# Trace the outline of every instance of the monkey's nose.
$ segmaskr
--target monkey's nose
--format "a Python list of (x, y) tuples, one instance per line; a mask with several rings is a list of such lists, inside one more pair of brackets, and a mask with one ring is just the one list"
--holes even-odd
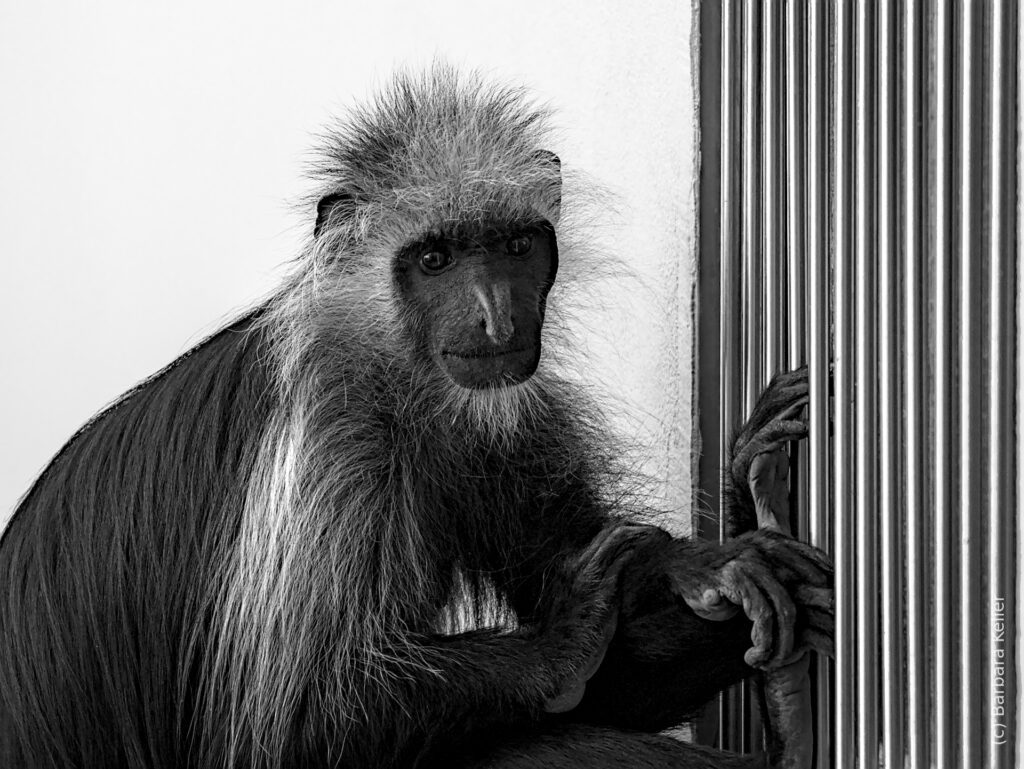
[(500, 282), (484, 286), (479, 285), (475, 286), (475, 293), (480, 306), (482, 315), (481, 324), (484, 328), (490, 340), (497, 345), (505, 345), (511, 340), (514, 333), (514, 326), (512, 316), (511, 289), (507, 283)]

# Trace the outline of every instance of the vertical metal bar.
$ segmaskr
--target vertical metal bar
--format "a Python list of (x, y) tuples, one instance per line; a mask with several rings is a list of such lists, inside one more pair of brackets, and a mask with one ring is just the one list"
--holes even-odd
[(952, 389), (953, 343), (951, 329), (951, 296), (952, 258), (951, 225), (953, 218), (952, 141), (953, 47), (952, 10), (950, 0), (938, 0), (935, 12), (935, 135), (934, 330), (935, 367), (934, 374), (934, 446), (933, 461), (929, 474), (934, 484), (933, 499), (935, 510), (934, 544), (935, 554), (935, 639), (935, 662), (933, 687), (935, 758), (935, 766), (952, 767), (955, 760), (955, 735), (960, 726), (955, 717), (954, 654), (956, 641), (952, 610), (955, 593), (954, 565), (951, 550), (955, 535), (952, 523), (952, 471), (953, 410)]
[(1015, 332), (1013, 312), (1016, 257), (1020, 245), (1010, 237), (1014, 204), (1013, 166), (1006, 159), (1013, 156), (1013, 145), (1006, 140), (1013, 133), (1007, 122), (1015, 104), (1013, 27), (1008, 4), (996, 1), (992, 7), (988, 81), (990, 90), (988, 132), (985, 143), (988, 151), (987, 180), (990, 199), (987, 221), (988, 238), (986, 260), (989, 267), (986, 291), (989, 313), (987, 340), (988, 346), (986, 436), (985, 512), (988, 522), (986, 648), (984, 705), (990, 710), (985, 727), (985, 765), (994, 769), (1014, 766), (1010, 737), (1017, 727), (1015, 687), (1012, 674), (1016, 660), (1009, 616), (1015, 603), (1014, 584), (1015, 554), (1014, 550), (1016, 509), (1012, 479), (1018, 472), (1012, 427), (1016, 418), (1013, 400)]
[(763, 383), (763, 354), (762, 295), (761, 242), (762, 198), (760, 178), (760, 117), (762, 105), (759, 96), (761, 89), (758, 55), (761, 35), (760, 2), (756, 0), (746, 0), (744, 5), (743, 32), (744, 61), (743, 66), (742, 165), (742, 242), (744, 307), (747, 311), (745, 341), (745, 389), (744, 412), (748, 413), (753, 407)]
[(925, 213), (923, 206), (924, 180), (922, 162), (923, 135), (922, 86), (922, 8), (919, 0), (906, 0), (903, 10), (904, 188), (903, 228), (905, 345), (903, 357), (905, 416), (903, 461), (906, 499), (907, 585), (907, 661), (906, 736), (908, 764), (912, 769), (924, 769), (929, 763), (927, 682), (929, 631), (927, 576), (929, 526), (925, 505), (923, 448), (924, 426), (924, 400), (923, 385), (925, 348), (922, 344), (924, 319), (921, 223)]
[[(739, 81), (741, 72), (742, 54), (735, 35), (740, 24), (739, 0), (723, 0), (722, 9), (721, 181), (720, 234), (720, 277), (721, 285), (720, 320), (720, 380), (721, 384), (720, 417), (720, 466), (725, 468), (728, 457), (728, 437), (734, 434), (736, 417), (740, 412), (742, 387), (740, 365), (742, 350), (742, 331), (740, 327), (738, 307), (741, 294), (740, 261), (740, 171), (735, 151), (739, 138)], [(726, 538), (724, 513), (720, 519), (722, 525), (721, 538)]]
[[(759, 57), (761, 28), (760, 3), (755, 0), (744, 0), (742, 25), (743, 51), (741, 140), (742, 154), (741, 185), (741, 243), (743, 308), (746, 312), (744, 334), (744, 382), (743, 413), (750, 413), (762, 383), (763, 355), (763, 326), (761, 322), (762, 295), (761, 234), (760, 145), (760, 98)], [(750, 705), (746, 687), (740, 684), (725, 697), (726, 705), (725, 746), (732, 751), (741, 752), (747, 747), (745, 714)]]
[[(1016, 479), (1015, 504), (1010, 510), (1016, 511), (1016, 505), (1024, 501), (1024, 472), (1019, 471), (1021, 455), (1024, 451), (1024, 420), (1019, 413), (1024, 404), (1024, 291), (1024, 270), (1020, 265), (1021, 252), (1024, 248), (1024, 161), (1024, 10), (1017, 8), (1016, 44), (1010, 48), (1015, 54), (1009, 61), (1017, 60), (1016, 120), (1012, 121), (1016, 126), (1016, 166), (1015, 195), (1011, 194), (1011, 201), (1016, 200), (1016, 251), (1011, 262), (1016, 268), (1016, 309), (1010, 312), (1011, 319), (1016, 316), (1016, 380), (1011, 390), (1016, 394), (1015, 423), (1008, 425), (1007, 432), (1015, 441), (1015, 455), (1012, 459)], [(1015, 568), (1016, 599), (1009, 604), (1007, 615), (1016, 621), (1015, 632), (1008, 633), (1008, 643), (1014, 643), (1016, 671), (1008, 670), (1008, 677), (1015, 678), (1017, 698), (1024, 689), (1024, 665), (1018, 655), (1024, 647), (1024, 600), (1024, 570), (1021, 566), (1021, 560), (1024, 556), (1024, 526), (1018, 522), (1015, 536), (1016, 552), (1010, 568)], [(1018, 712), (1011, 740), (1015, 741), (1016, 767), (1024, 761), (1024, 730), (1021, 726), (1021, 713)], [(1006, 351), (1007, 358), (1014, 359), (1012, 351)], [(1014, 708), (1021, 706), (1015, 697)], [(1015, 584), (1012, 576), (1009, 584)]]
[(856, 614), (856, 700), (859, 717), (857, 739), (858, 766), (867, 769), (878, 766), (878, 619), (877, 588), (878, 562), (876, 549), (878, 524), (877, 487), (877, 419), (876, 317), (878, 297), (875, 289), (877, 248), (874, 210), (876, 187), (875, 126), (875, 22), (873, 4), (868, 0), (860, 0), (856, 7), (856, 83), (855, 260), (855, 298), (854, 411), (856, 446), (854, 455), (856, 579), (857, 601)]
[(779, 178), (780, 170), (781, 141), (780, 130), (781, 104), (779, 84), (780, 74), (780, 0), (763, 0), (761, 89), (762, 93), (762, 128), (761, 139), (763, 227), (762, 257), (765, 271), (763, 280), (764, 314), (758, 321), (764, 329), (765, 341), (761, 387), (771, 375), (783, 368), (785, 335), (783, 328), (782, 276), (782, 192)]
[(979, 101), (978, 3), (967, 1), (960, 6), (961, 81), (959, 85), (959, 183), (961, 198), (957, 250), (959, 277), (958, 295), (960, 330), (959, 361), (959, 447), (957, 461), (959, 472), (959, 498), (956, 506), (960, 538), (959, 601), (959, 659), (961, 699), (959, 732), (961, 743), (960, 766), (964, 769), (976, 769), (981, 763), (981, 731), (977, 727), (977, 717), (982, 711), (979, 662), (981, 614), (975, 582), (981, 572), (980, 545), (982, 532), (979, 523), (981, 478), (979, 453), (981, 448), (980, 378), (978, 373), (982, 364), (980, 345), (978, 298), (980, 294), (980, 209), (978, 174), (977, 123), (981, 105)]
[[(777, 167), (778, 143), (778, 0), (761, 0), (758, 4), (760, 13), (754, 43), (760, 47), (761, 55), (758, 71), (754, 74), (759, 90), (760, 107), (754, 133), (757, 156), (751, 159), (751, 166), (756, 170), (759, 163), (760, 181), (755, 216), (759, 217), (759, 239), (751, 238), (754, 247), (745, 255), (751, 268), (749, 298), (753, 303), (748, 305), (747, 414), (752, 409), (769, 374), (777, 364), (777, 341), (782, 322), (777, 290), (779, 254), (777, 246), (779, 209)], [(747, 681), (743, 689), (743, 734), (742, 749), (744, 753), (758, 752), (761, 742), (762, 726), (757, 708), (758, 695), (755, 682)]]
[[(879, 473), (877, 518), (880, 531), (882, 716), (883, 766), (896, 767), (904, 764), (903, 701), (903, 547), (903, 508), (900, 497), (901, 481), (898, 448), (900, 437), (899, 369), (897, 359), (901, 336), (898, 318), (899, 257), (896, 224), (898, 201), (896, 178), (897, 152), (897, 118), (896, 99), (897, 77), (897, 8), (895, 3), (879, 5), (877, 25), (878, 84), (877, 218), (878, 256), (878, 401)], [(864, 290), (868, 302), (871, 294)]]
[[(786, 203), (785, 209), (787, 340), (788, 359), (784, 363), (784, 368), (793, 369), (807, 362), (806, 354), (807, 334), (805, 305), (806, 297), (806, 249), (807, 215), (806, 206), (807, 184), (805, 159), (806, 149), (807, 96), (805, 87), (807, 54), (805, 28), (806, 0), (787, 0), (785, 7), (785, 99), (786, 167), (783, 184)], [(808, 540), (810, 519), (807, 445), (794, 443), (792, 449), (791, 495), (795, 502), (790, 508), (795, 511), (795, 533), (803, 540)]]
[(852, 331), (853, 309), (851, 299), (853, 294), (852, 171), (853, 146), (852, 67), (853, 27), (848, 3), (837, 0), (835, 8), (835, 52), (833, 60), (833, 81), (835, 85), (834, 146), (834, 206), (831, 223), (834, 240), (834, 299), (835, 303), (834, 340), (835, 437), (832, 472), (834, 480), (834, 516), (833, 547), (836, 569), (835, 750), (834, 767), (850, 767), (855, 765), (855, 737), (858, 719), (855, 701), (856, 677), (853, 611), (856, 605), (853, 512), (852, 455), (853, 437), (853, 400), (852, 357), (854, 348)]
[[(832, 550), (829, 480), (829, 427), (831, 410), (829, 406), (830, 332), (829, 234), (828, 89), (828, 40), (827, 9), (824, 3), (813, 0), (809, 3), (808, 34), (809, 51), (808, 74), (808, 164), (807, 233), (809, 332), (808, 358), (810, 391), (809, 414), (810, 432), (808, 444), (810, 493), (809, 508), (809, 535), (812, 543), (827, 550)], [(827, 660), (819, 659), (815, 688), (817, 719), (815, 762), (818, 769), (831, 766), (831, 719), (829, 675), (830, 666)]]
[[(787, 167), (785, 180), (786, 204), (786, 221), (788, 309), (788, 368), (795, 368), (806, 362), (805, 278), (806, 266), (806, 236), (808, 224), (806, 165), (807, 91), (805, 85), (807, 57), (805, 26), (807, 7), (805, 0), (788, 0), (786, 7), (786, 53), (785, 57), (786, 87), (786, 127)], [(809, 512), (805, 503), (798, 512), (805, 521)], [(806, 537), (807, 530), (805, 522), (799, 532)]]
[[(1021, 334), (1024, 329), (1024, 272), (1019, 263), (1024, 244), (1024, 156), (1024, 10), (1017, 8), (1016, 43), (1012, 60), (1018, 61), (1016, 103), (1016, 169), (1016, 252), (1012, 263), (1016, 268), (1016, 311), (1009, 314), (1016, 317), (1016, 380), (1013, 390), (1016, 394), (1015, 425), (1008, 426), (1008, 433), (1015, 438), (1015, 450), (1014, 467), (1018, 468), (1024, 442), (1024, 420), (1019, 413), (1024, 403), (1024, 341)], [(1024, 554), (1024, 525), (1017, 524), (1015, 569), (1016, 585), (1016, 601), (1010, 604), (1007, 616), (1013, 616), (1016, 622), (1015, 633), (1008, 634), (1018, 654), (1024, 645), (1024, 601), (1019, 600), (1024, 596), (1024, 568), (1019, 568)], [(1024, 729), (1020, 728), (1021, 715), (1018, 711), (1015, 735), (1016, 767), (1024, 761)], [(1024, 666), (1019, 658), (1015, 658), (1017, 695), (1024, 691)], [(1016, 505), (1024, 501), (1024, 474), (1017, 469), (1016, 474)], [(1013, 354), (1007, 350), (1007, 356), (1013, 359)]]

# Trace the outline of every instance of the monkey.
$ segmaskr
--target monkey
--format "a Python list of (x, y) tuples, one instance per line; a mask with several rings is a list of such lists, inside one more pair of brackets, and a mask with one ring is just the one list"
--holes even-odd
[[(291, 273), (270, 296), (101, 411), (67, 442), (24, 496), (0, 541), (0, 764), (6, 767), (260, 767), (749, 766), (758, 760), (680, 743), (653, 732), (678, 722), (723, 686), (828, 642), (832, 567), (819, 551), (769, 532), (750, 531), (724, 544), (674, 538), (651, 523), (602, 415), (581, 383), (557, 369), (560, 287), (588, 268), (585, 239), (573, 232), (573, 197), (563, 193), (561, 160), (549, 150), (549, 116), (522, 90), (436, 64), (421, 74), (406, 72), (326, 133), (309, 206), (316, 220)], [(788, 380), (766, 393), (766, 406), (738, 445), (732, 475), (743, 480), (753, 457), (801, 434), (799, 420), (780, 420), (805, 394)], [(739, 490), (737, 511), (753, 505)]]

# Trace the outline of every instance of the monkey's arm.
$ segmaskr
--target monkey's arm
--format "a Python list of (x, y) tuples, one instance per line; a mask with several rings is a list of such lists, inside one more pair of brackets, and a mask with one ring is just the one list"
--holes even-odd
[[(756, 672), (748, 660), (760, 666), (779, 665), (807, 644), (827, 644), (831, 626), (829, 572), (797, 544), (791, 549), (773, 535), (756, 534), (722, 545), (700, 541), (664, 539), (642, 545), (622, 578), (619, 629), (598, 672), (587, 683), (586, 695), (573, 718), (643, 730), (658, 730), (679, 724), (718, 691)], [(742, 572), (738, 583), (736, 575), (726, 577), (726, 594), (732, 594), (732, 584), (742, 584), (742, 591), (761, 592), (753, 607), (740, 608), (730, 602), (724, 608), (733, 607), (720, 621), (700, 617), (683, 596), (703, 591), (717, 573), (729, 575), (734, 569)]]
[(614, 526), (604, 530), (581, 552), (549, 572), (543, 613), (533, 622), (511, 631), (487, 630), (444, 636), (407, 637), (394, 654), (399, 664), (386, 678), (379, 676), (370, 682), (362, 738), (353, 743), (370, 748), (367, 759), (394, 751), (395, 765), (410, 765), (421, 755), (450, 755), (471, 750), (475, 740), (494, 741), (494, 732), (537, 721), (543, 713), (561, 712), (576, 706), (583, 691), (577, 683), (597, 669), (615, 630), (615, 606), (621, 572), (640, 542), (651, 535), (649, 527)]
[(680, 723), (717, 691), (754, 673), (756, 668), (780, 664), (806, 645), (826, 646), (831, 636), (831, 569), (814, 549), (770, 532), (754, 532), (723, 544), (674, 538), (660, 529), (645, 527), (650, 536), (638, 543), (625, 569), (618, 593), (618, 629), (598, 670), (584, 669), (578, 687), (586, 691), (580, 705), (565, 718), (645, 730), (657, 730)]

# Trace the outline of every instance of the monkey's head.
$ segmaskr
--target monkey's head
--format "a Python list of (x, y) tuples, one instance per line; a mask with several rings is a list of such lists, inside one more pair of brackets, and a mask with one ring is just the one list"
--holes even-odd
[(320, 173), (326, 184), (317, 206), (314, 252), (322, 271), (347, 288), (347, 301), (362, 305), (363, 325), (378, 323), (390, 330), (386, 343), (422, 370), (426, 365), (460, 387), (472, 390), (499, 388), (524, 382), (538, 369), (547, 296), (559, 268), (556, 230), (561, 204), (561, 176), (559, 158), (544, 149), (544, 113), (528, 105), (523, 91), (490, 87), (474, 77), (459, 76), (445, 66), (436, 66), (422, 78), (400, 76), (389, 90), (328, 138), (327, 162)]

